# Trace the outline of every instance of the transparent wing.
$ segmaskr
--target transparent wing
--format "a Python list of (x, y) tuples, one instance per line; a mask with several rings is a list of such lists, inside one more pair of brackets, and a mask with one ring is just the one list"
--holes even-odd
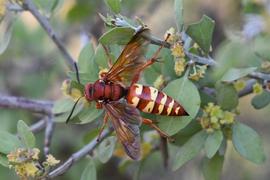
[(122, 144), (126, 152), (129, 157), (137, 161), (140, 157), (140, 134), (139, 127), (142, 123), (142, 119), (138, 110), (135, 108), (129, 105), (124, 102), (117, 101), (113, 101), (105, 104), (104, 105), (106, 112), (111, 120), (116, 133), (119, 140)]

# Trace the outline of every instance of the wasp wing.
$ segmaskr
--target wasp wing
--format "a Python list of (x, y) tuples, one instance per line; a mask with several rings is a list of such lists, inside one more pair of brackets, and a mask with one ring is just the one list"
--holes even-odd
[(104, 106), (106, 112), (111, 120), (116, 133), (119, 140), (122, 144), (126, 152), (129, 157), (137, 161), (140, 157), (140, 135), (139, 126), (140, 126), (142, 122), (142, 118), (138, 110), (135, 108), (127, 104), (122, 101), (112, 101), (114, 102), (105, 103)]
[(125, 47), (115, 63), (113, 65), (105, 76), (105, 80), (107, 80), (113, 82), (121, 82), (125, 85), (128, 86), (132, 80), (135, 76), (139, 76), (140, 70), (139, 66), (140, 68), (146, 62), (145, 58), (143, 56), (145, 47), (150, 43), (141, 35), (144, 33), (149, 33), (149, 29), (142, 29), (141, 31), (137, 32)]

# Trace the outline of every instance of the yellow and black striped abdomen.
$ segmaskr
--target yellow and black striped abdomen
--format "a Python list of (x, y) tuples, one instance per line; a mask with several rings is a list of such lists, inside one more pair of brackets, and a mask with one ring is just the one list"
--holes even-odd
[(183, 116), (188, 115), (188, 114), (180, 104), (172, 98), (164, 93), (153, 87), (148, 86), (144, 86), (140, 84), (133, 84), (129, 89), (126, 98), (127, 102), (133, 106), (144, 112), (149, 113), (161, 115), (172, 116)]

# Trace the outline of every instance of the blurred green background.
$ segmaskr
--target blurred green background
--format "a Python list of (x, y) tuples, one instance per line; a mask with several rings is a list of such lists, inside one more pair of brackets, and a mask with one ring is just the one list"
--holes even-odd
[[(68, 69), (63, 58), (54, 44), (30, 13), (24, 12), (13, 18), (14, 24), (8, 49), (0, 57), (0, 90), (1, 94), (48, 100), (58, 100), (63, 96), (60, 89), (63, 81), (67, 76)], [(243, 28), (246, 23), (246, 13), (255, 13), (266, 22), (262, 30), (265, 36), (270, 36), (270, 3), (262, 0), (243, 1), (227, 0), (186, 0), (184, 9), (185, 23), (189, 24), (200, 19), (203, 14), (210, 16), (216, 23), (212, 45), (212, 56), (217, 60), (224, 58), (233, 58), (235, 52), (245, 53), (245, 46), (232, 47), (229, 40), (235, 39), (238, 34), (243, 32)], [(53, 5), (52, 1), (46, 1), (38, 0), (43, 15), (47, 16), (55, 30), (59, 35), (73, 57), (77, 59), (80, 51), (87, 42), (92, 41), (94, 45), (105, 30), (104, 25), (97, 13), (107, 14), (108, 10), (104, 2), (99, 0), (77, 0), (59, 1), (53, 12), (49, 11)], [(164, 33), (171, 27), (175, 27), (173, 9), (173, 1), (155, 0), (142, 1), (144, 0), (131, 1), (123, 0), (121, 14), (131, 18), (140, 17), (149, 27), (155, 36), (162, 38)], [(166, 171), (163, 167), (163, 163), (159, 152), (155, 152), (146, 159), (140, 169), (139, 179), (174, 179), (193, 180), (204, 179), (201, 171), (200, 156), (190, 162), (175, 172)], [(265, 180), (270, 178), (270, 162), (268, 158), (264, 165), (256, 165), (240, 157), (230, 145), (226, 155), (222, 179), (239, 180)], [(84, 145), (83, 138), (89, 129), (88, 125), (62, 125), (57, 124), (52, 142), (52, 154), (58, 159), (64, 161), (71, 153), (76, 151)], [(249, 102), (254, 95), (250, 95), (240, 99), (239, 109), (241, 113), (239, 119), (254, 128), (262, 137), (266, 155), (270, 154), (270, 110), (269, 105), (261, 110), (255, 110)], [(134, 179), (136, 171), (136, 163), (124, 170), (118, 169), (119, 163), (117, 158), (112, 158), (107, 164), (98, 164), (98, 179)], [(16, 133), (16, 122), (21, 119), (31, 124), (39, 120), (40, 116), (20, 110), (14, 110), (0, 109), (1, 119), (0, 129)], [(79, 178), (87, 160), (83, 160), (77, 163), (64, 175), (56, 179), (72, 180)], [(16, 179), (14, 172), (0, 166), (0, 173), (1, 179)], [(43, 146), (43, 132), (37, 134), (39, 146)], [(241, 63), (249, 63), (253, 60), (244, 59), (246, 54), (241, 54), (235, 58), (242, 57)], [(247, 40), (247, 45), (253, 42)], [(259, 26), (254, 25), (255, 30)], [(259, 36), (255, 33), (254, 37)]]

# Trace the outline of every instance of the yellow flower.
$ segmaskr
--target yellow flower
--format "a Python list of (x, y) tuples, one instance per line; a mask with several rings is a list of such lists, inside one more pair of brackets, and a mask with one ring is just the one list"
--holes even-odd
[(100, 68), (101, 70), (99, 72), (99, 77), (100, 79), (110, 70), (108, 68)]
[(32, 157), (34, 160), (38, 160), (39, 158), (39, 156), (40, 150), (36, 148), (33, 148), (33, 153)]
[(46, 163), (50, 166), (54, 166), (60, 162), (60, 160), (56, 160), (50, 153), (49, 155), (47, 155)]
[(71, 85), (71, 81), (67, 79), (68, 80), (65, 80), (63, 81), (61, 89), (64, 95), (70, 97), (74, 100), (77, 100), (79, 98), (83, 95), (81, 91), (80, 90), (76, 88), (72, 88)]
[(263, 61), (261, 64), (261, 68), (263, 72), (268, 73), (270, 73), (270, 62), (268, 61)]
[(244, 89), (246, 85), (246, 82), (242, 80), (238, 80), (233, 84), (235, 89), (237, 90), (235, 91), (239, 91), (238, 92)]
[(160, 89), (164, 86), (165, 80), (165, 79), (163, 75), (159, 75), (156, 80), (155, 80), (153, 84), (155, 88)]
[(183, 59), (181, 58), (182, 59), (177, 59), (175, 62), (175, 64), (174, 69), (177, 76), (181, 76), (182, 74), (185, 70), (186, 63), (184, 57)]
[(144, 142), (143, 144), (142, 142), (142, 158), (146, 157), (151, 151), (152, 149), (152, 145), (149, 143)]
[(167, 40), (168, 43), (173, 44), (181, 38), (176, 34), (176, 30), (172, 27), (168, 30), (167, 30), (164, 36), (164, 39), (166, 39), (168, 35), (170, 35), (168, 39)]
[(171, 47), (172, 55), (177, 58), (181, 58), (185, 57), (184, 48), (181, 42), (177, 42)]
[(257, 94), (261, 94), (263, 92), (263, 88), (262, 85), (256, 82), (253, 86), (253, 92)]

